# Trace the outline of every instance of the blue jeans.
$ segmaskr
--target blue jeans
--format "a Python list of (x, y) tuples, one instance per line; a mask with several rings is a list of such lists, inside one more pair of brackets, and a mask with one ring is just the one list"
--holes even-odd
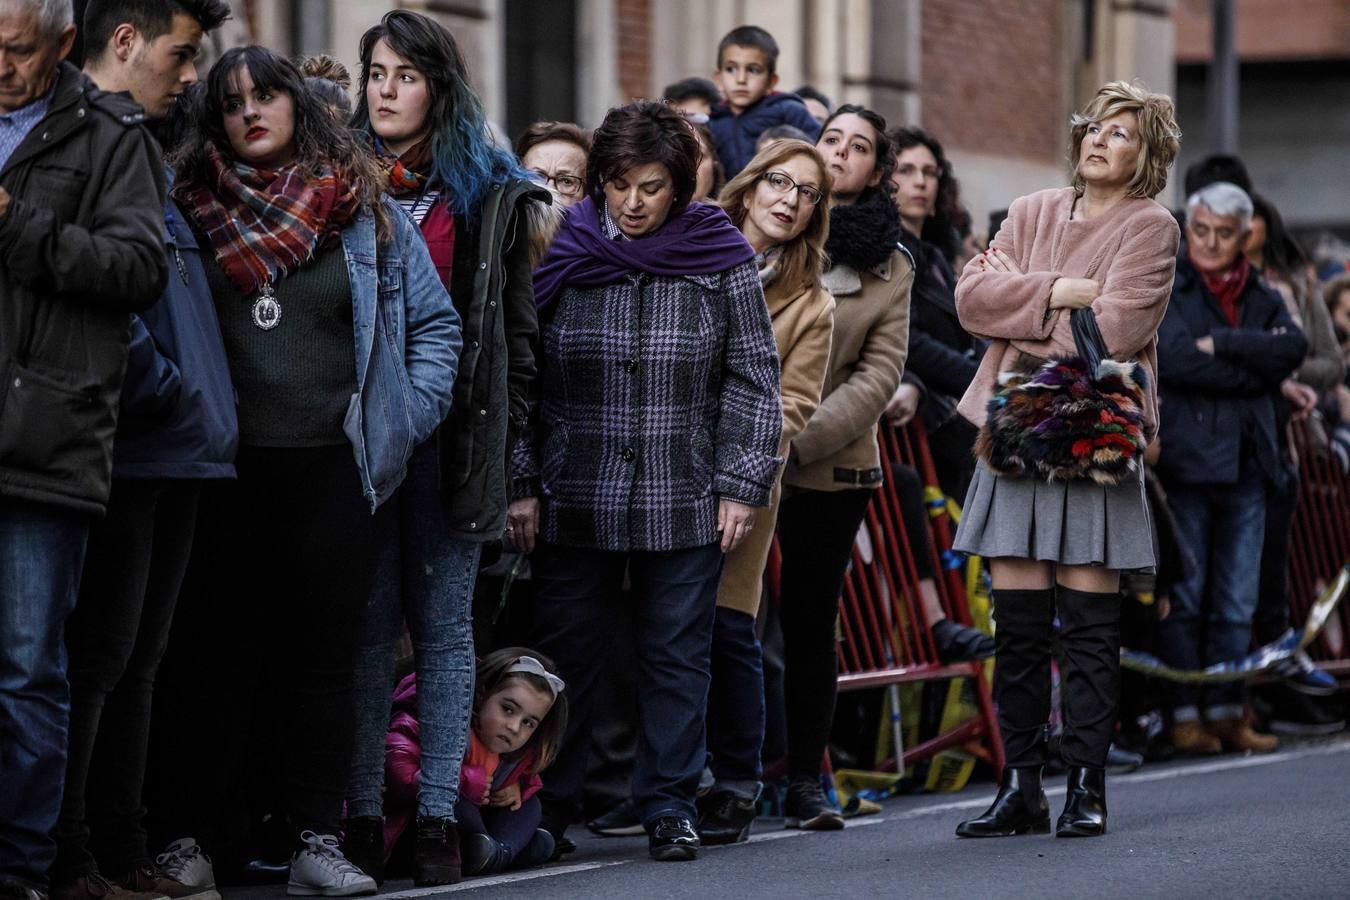
[(765, 727), (765, 707), (762, 651), (756, 632), (756, 618), (744, 612), (719, 606), (716, 610), (711, 657), (712, 686), (708, 706), (707, 738), (711, 769), (719, 786), (741, 795), (751, 795), (762, 774), (761, 756)]
[[(1159, 624), (1158, 647), (1160, 657), (1171, 666), (1188, 671), (1242, 658), (1250, 648), (1253, 616), (1257, 607), (1265, 517), (1266, 484), (1260, 477), (1247, 477), (1232, 485), (1169, 485), (1168, 501), (1181, 537), (1193, 554), (1196, 565), (1189, 577), (1173, 586), (1170, 615)], [(1188, 718), (1202, 702), (1219, 718), (1232, 718), (1239, 714), (1244, 695), (1241, 681), (1202, 688), (1179, 683), (1173, 686), (1173, 707)]]
[(57, 850), (51, 832), (59, 814), (63, 789), (70, 701), (63, 634), (64, 622), (75, 606), (90, 524), (86, 517), (51, 506), (0, 498), (0, 881), (16, 881), (44, 888)]
[(626, 569), (629, 577), (638, 665), (636, 681), (639, 709), (639, 736), (632, 782), (633, 797), (644, 825), (664, 816), (695, 817), (694, 800), (705, 761), (705, 726), (710, 677), (710, 650), (722, 555), (718, 544), (679, 550), (620, 552), (559, 546), (541, 542), (530, 559), (535, 589), (531, 646), (553, 659), (565, 681), (570, 715), (558, 757), (547, 772), (541, 796), (547, 828), (559, 835), (575, 817), (581, 797), (591, 739), (592, 714), (606, 647), (606, 622), (612, 606), (620, 602)]
[(421, 748), (418, 815), (454, 819), (460, 768), (466, 748), (473, 697), (475, 663), (471, 619), (472, 601), (482, 544), (450, 539), (439, 484), (439, 460), (434, 439), (419, 446), (410, 459), (407, 478), (392, 501), (398, 513), (381, 539), (376, 587), (365, 612), (355, 669), (355, 744), (348, 786), (348, 812), (352, 817), (383, 815), (384, 751), (394, 684), (394, 651), (405, 617), (411, 635), (417, 675), (417, 703)]

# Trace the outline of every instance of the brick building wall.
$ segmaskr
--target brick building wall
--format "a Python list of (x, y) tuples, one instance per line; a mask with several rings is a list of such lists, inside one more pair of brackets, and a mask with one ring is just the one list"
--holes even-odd
[[(1239, 57), (1245, 61), (1282, 61), (1350, 58), (1350, 3), (1345, 0), (1237, 0), (1236, 40)], [(1173, 14), (1178, 64), (1207, 62), (1212, 54), (1210, 0), (1179, 0)]]
[(621, 98), (626, 99), (653, 97), (652, 78), (652, 54), (651, 31), (652, 17), (651, 0), (614, 0), (615, 22), (617, 33), (617, 73)]
[(1071, 101), (1065, 95), (1060, 16), (1061, 3), (1056, 0), (1026, 0), (1017, 4), (989, 4), (980, 0), (937, 0), (923, 5), (921, 38), (922, 56), (920, 99), (923, 126), (949, 147), (984, 153), (993, 153), (1053, 164), (1065, 157), (1061, 142), (1063, 114)]

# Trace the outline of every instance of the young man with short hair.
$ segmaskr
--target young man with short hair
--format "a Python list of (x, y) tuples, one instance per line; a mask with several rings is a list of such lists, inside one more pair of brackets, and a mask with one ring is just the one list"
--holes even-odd
[[(191, 840), (177, 843), (156, 862), (148, 849), (141, 808), (153, 688), (193, 541), (199, 496), (204, 479), (233, 477), (237, 432), (233, 390), (213, 303), (191, 233), (171, 200), (162, 205), (160, 239), (176, 263), (163, 295), (153, 308), (132, 318), (130, 356), (121, 394), (107, 515), (91, 529), (78, 602), (66, 625), (71, 711), (65, 790), (55, 833), (59, 851), (51, 872), (53, 900), (162, 896), (219, 900), (208, 861)], [(101, 90), (129, 95), (153, 122), (167, 119), (180, 95), (198, 82), (194, 63), (204, 36), (231, 14), (223, 0), (90, 0), (85, 13), (86, 74)]]
[(779, 79), (775, 69), (780, 51), (775, 40), (767, 31), (756, 26), (739, 26), (723, 37), (718, 46), (718, 67), (714, 77), (725, 101), (712, 110), (710, 126), (727, 179), (733, 178), (755, 156), (757, 141), (764, 130), (779, 125), (791, 125), (803, 130), (814, 142), (820, 134), (820, 125), (796, 95), (774, 91)]

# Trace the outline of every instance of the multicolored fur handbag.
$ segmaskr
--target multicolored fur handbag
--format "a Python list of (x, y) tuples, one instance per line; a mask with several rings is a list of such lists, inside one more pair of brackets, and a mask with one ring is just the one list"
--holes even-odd
[(1136, 476), (1145, 447), (1143, 405), (1145, 372), (1139, 363), (1110, 360), (1091, 308), (1072, 310), (1071, 323), (1078, 355), (1048, 359), (1031, 373), (1005, 372), (999, 375), (1000, 386), (987, 405), (987, 419), (976, 440), (975, 451), (991, 470), (1005, 475), (1034, 477), (1046, 480), (1090, 480), (1107, 487)]

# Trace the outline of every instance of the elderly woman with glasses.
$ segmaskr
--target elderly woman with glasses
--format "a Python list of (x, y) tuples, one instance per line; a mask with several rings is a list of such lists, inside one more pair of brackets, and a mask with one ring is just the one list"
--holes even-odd
[(574, 715), (542, 796), (546, 823), (557, 837), (573, 819), (583, 783), (599, 667), (605, 655), (605, 626), (628, 578), (637, 647), (640, 723), (632, 794), (656, 859), (691, 859), (698, 853), (694, 800), (704, 763), (704, 730), (715, 603), (723, 556), (741, 543), (755, 525), (755, 508), (768, 505), (780, 462), (778, 455), (782, 419), (776, 347), (751, 246), (720, 209), (691, 201), (700, 150), (691, 124), (666, 104), (641, 101), (611, 111), (595, 134), (587, 168), (587, 197), (573, 207), (534, 280), (543, 336), (538, 398), (526, 437), (518, 446), (508, 534), (519, 551), (531, 552), (535, 591), (532, 644), (555, 659), (569, 686)]
[(583, 199), (587, 170), (586, 165), (592, 142), (588, 134), (575, 124), (566, 122), (544, 121), (531, 124), (517, 139), (514, 150), (522, 166), (540, 183), (546, 184), (553, 189), (564, 206), (571, 207)]

